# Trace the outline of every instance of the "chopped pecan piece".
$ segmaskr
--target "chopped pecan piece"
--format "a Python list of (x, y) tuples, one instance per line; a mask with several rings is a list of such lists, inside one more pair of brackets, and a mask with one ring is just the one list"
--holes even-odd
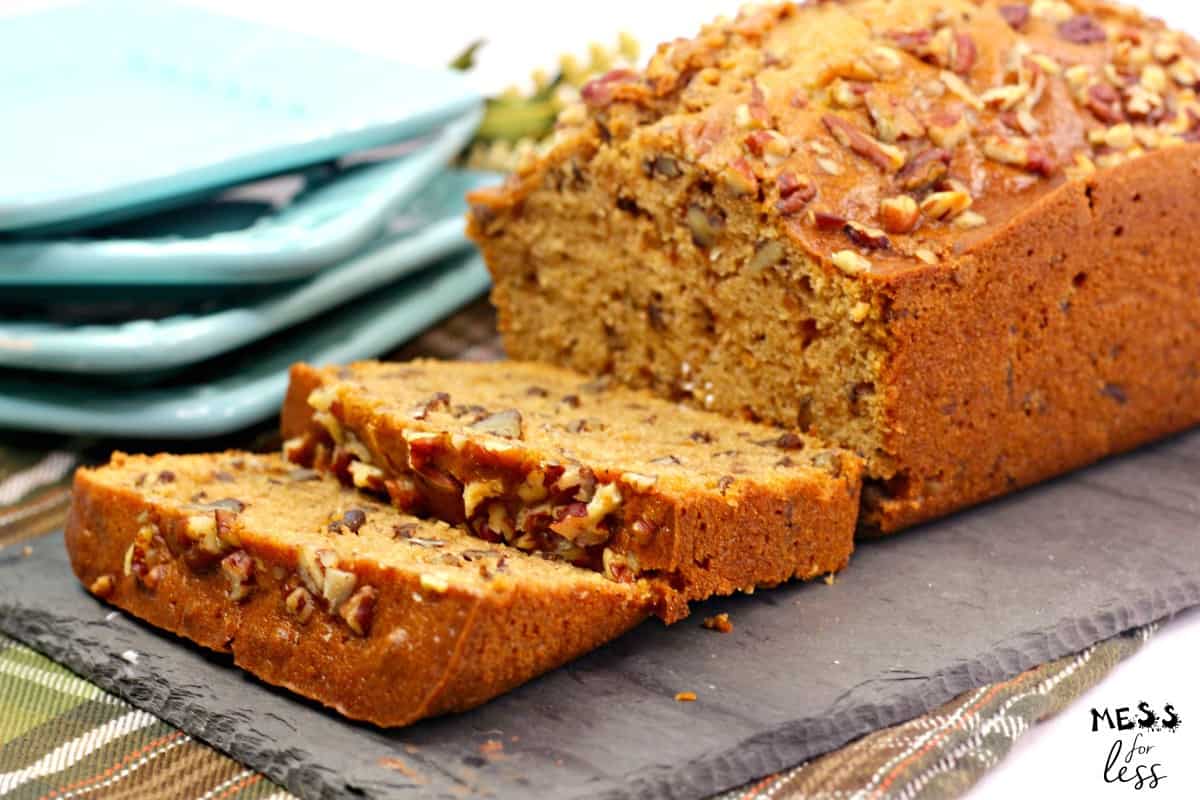
[(410, 416), (414, 419), (418, 420), (422, 420), (426, 419), (429, 413), (436, 410), (448, 410), (451, 402), (451, 398), (449, 394), (445, 392), (438, 392), (431, 397), (415, 405), (410, 412)]
[(747, 148), (753, 155), (764, 158), (768, 165), (777, 167), (791, 152), (792, 146), (788, 139), (776, 131), (770, 130), (759, 130), (747, 136), (744, 141)]
[(637, 74), (629, 70), (616, 69), (609, 72), (604, 75), (589, 82), (582, 87), (580, 95), (584, 102), (591, 108), (605, 108), (612, 104), (616, 98), (615, 88), (621, 84), (628, 83), (635, 83), (638, 78)]
[(940, 80), (946, 89), (973, 108), (980, 111), (984, 109), (983, 103), (979, 97), (961, 77), (954, 73), (944, 70), (940, 76)]
[(322, 595), (328, 604), (329, 609), (336, 612), (350, 596), (354, 590), (357, 583), (357, 576), (352, 572), (332, 567), (328, 567), (325, 572)]
[(858, 274), (869, 271), (873, 266), (871, 262), (857, 253), (851, 250), (844, 250), (833, 253), (832, 260), (835, 266), (842, 271), (848, 274)]
[(879, 141), (870, 136), (854, 124), (840, 117), (825, 114), (822, 119), (824, 125), (838, 142), (858, 155), (866, 159), (887, 172), (897, 172), (904, 166), (907, 159), (906, 153), (899, 148)]
[(981, 102), (986, 106), (1006, 111), (1010, 111), (1029, 95), (1029, 87), (1021, 84), (1011, 84), (990, 89), (980, 96)]
[(89, 586), (89, 591), (98, 597), (103, 598), (107, 598), (111, 596), (115, 588), (115, 578), (110, 574), (102, 574), (95, 579)]
[(883, 231), (865, 226), (854, 222), (849, 222), (844, 226), (843, 231), (849, 240), (855, 245), (864, 249), (877, 250), (886, 250), (891, 248), (891, 241)]
[(221, 570), (229, 582), (228, 596), (235, 601), (240, 601), (248, 597), (254, 588), (254, 582), (255, 564), (253, 558), (243, 550), (238, 550), (225, 557), (221, 562)]
[(926, 127), (929, 138), (938, 148), (952, 150), (960, 145), (968, 139), (971, 133), (971, 127), (969, 122), (961, 112), (942, 112), (933, 115), (929, 120)]
[(916, 30), (901, 30), (889, 31), (887, 35), (901, 49), (920, 56), (932, 42), (934, 32), (930, 29), (918, 29)]
[(947, 176), (952, 156), (947, 150), (931, 148), (916, 155), (898, 176), (899, 186), (908, 191), (918, 191), (926, 189), (939, 183)]
[(1107, 41), (1107, 33), (1103, 27), (1094, 17), (1084, 14), (1079, 14), (1059, 24), (1057, 29), (1060, 37), (1069, 42), (1077, 44), (1093, 44)]
[(731, 192), (740, 196), (747, 196), (755, 194), (759, 187), (758, 179), (746, 158), (737, 158), (721, 172), (721, 179)]
[(1028, 22), (1030, 17), (1030, 10), (1028, 5), (1021, 3), (1016, 3), (1012, 4), (1006, 4), (999, 7), (998, 11), (1011, 28), (1018, 31), (1022, 30)]
[(315, 603), (312, 595), (305, 587), (296, 587), (285, 597), (285, 608), (302, 623), (306, 623), (311, 617), (315, 609)]
[(375, 607), (379, 592), (372, 586), (362, 586), (355, 591), (341, 607), (338, 612), (353, 632), (360, 636), (368, 635), (373, 622)]
[(959, 32), (954, 35), (951, 43), (947, 67), (955, 73), (961, 75), (967, 75), (976, 63), (978, 52), (973, 38), (967, 33)]
[(820, 210), (813, 212), (813, 223), (818, 230), (825, 231), (833, 231), (842, 230), (846, 225), (848, 221), (845, 217), (827, 211)]
[(443, 594), (450, 590), (450, 583), (446, 578), (440, 575), (429, 573), (420, 575), (420, 585), (422, 589), (439, 594)]
[(217, 535), (222, 543), (234, 546), (240, 545), (240, 539), (237, 532), (237, 513), (226, 508), (218, 508), (213, 512)]
[(386, 492), (386, 483), (385, 474), (382, 469), (362, 461), (355, 461), (348, 465), (348, 472), (354, 487), (374, 492)]
[(1044, 146), (1039, 142), (1021, 137), (1012, 137), (992, 136), (984, 139), (981, 144), (984, 156), (993, 161), (1022, 168), (1026, 170), (1048, 176), (1054, 172), (1054, 164)]
[(686, 214), (686, 221), (691, 234), (693, 243), (698, 247), (705, 248), (711, 247), (725, 227), (725, 214), (719, 209), (708, 210), (697, 204), (691, 204), (688, 208)]
[(776, 180), (780, 195), (780, 199), (776, 203), (776, 209), (785, 216), (797, 213), (806, 207), (816, 197), (817, 191), (815, 184), (807, 177), (798, 177), (792, 172), (782, 172)]
[(523, 439), (522, 426), (522, 418), (520, 412), (515, 409), (508, 409), (490, 415), (468, 426), (470, 430), (494, 435), (511, 439)]
[(785, 259), (786, 251), (783, 243), (777, 239), (761, 240), (756, 246), (755, 252), (747, 266), (749, 271), (756, 272), (775, 266)]
[(922, 202), (921, 207), (922, 212), (931, 219), (940, 220), (952, 219), (970, 208), (974, 200), (969, 193), (959, 190), (950, 190), (931, 194)]
[(896, 197), (884, 199), (880, 205), (880, 218), (886, 231), (897, 234), (906, 234), (912, 232), (916, 227), (920, 218), (920, 210), (916, 201), (911, 196), (903, 195)]
[(657, 476), (640, 474), (640, 473), (627, 472), (622, 474), (621, 479), (623, 483), (638, 491), (643, 492), (649, 491), (657, 482)]
[(869, 90), (869, 84), (838, 79), (830, 87), (830, 99), (837, 108), (850, 109), (857, 108), (863, 105), (865, 93)]
[(1087, 87), (1085, 107), (1102, 121), (1111, 124), (1116, 124), (1126, 120), (1126, 115), (1119, 92), (1113, 87), (1106, 83), (1097, 83)]
[(925, 127), (911, 110), (902, 102), (886, 91), (871, 91), (865, 97), (868, 112), (875, 125), (877, 135), (882, 142), (892, 143), (905, 139), (919, 139), (927, 133)]
[(903, 58), (899, 52), (891, 47), (881, 45), (873, 48), (865, 55), (865, 59), (870, 66), (882, 76), (893, 76), (898, 74), (903, 70), (904, 64)]
[(703, 627), (720, 633), (730, 633), (734, 629), (728, 613), (722, 613), (705, 618), (703, 622)]

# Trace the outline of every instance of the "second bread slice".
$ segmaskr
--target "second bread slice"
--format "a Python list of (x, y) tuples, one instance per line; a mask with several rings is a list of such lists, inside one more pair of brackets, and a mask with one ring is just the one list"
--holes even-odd
[(295, 366), (282, 420), (286, 454), (299, 464), (332, 471), (348, 484), (389, 496), (403, 510), (466, 525), (477, 537), (555, 556), (597, 570), (616, 581), (650, 580), (660, 592), (659, 615), (670, 622), (686, 616), (688, 601), (835, 572), (848, 564), (859, 502), (861, 464), (858, 457), (797, 434), (708, 414), (547, 366), (512, 362), (468, 363), (421, 361), (402, 364), (368, 362), (329, 369)]
[(331, 706), (346, 716), (386, 726), (404, 725), (428, 716), (468, 709), (593, 649), (634, 627), (648, 615), (651, 595), (643, 584), (616, 584), (590, 572), (479, 541), (454, 526), (412, 518), (310, 470), (298, 469), (278, 457), (232, 452), (207, 455), (114, 456), (109, 466), (78, 471), (65, 541), (75, 573), (92, 593), (150, 623), (232, 656), (237, 664), (260, 678)]

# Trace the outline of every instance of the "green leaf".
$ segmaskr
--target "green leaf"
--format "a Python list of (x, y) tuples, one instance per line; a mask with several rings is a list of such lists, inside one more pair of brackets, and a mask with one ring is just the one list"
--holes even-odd
[(558, 112), (558, 106), (555, 102), (520, 99), (521, 100), (492, 100), (488, 102), (484, 118), (476, 135), (477, 139), (483, 141), (504, 141), (515, 142), (528, 138), (537, 141), (549, 134), (553, 129)]
[(450, 68), (460, 71), (468, 71), (474, 68), (477, 51), (486, 43), (486, 39), (478, 39), (469, 44), (466, 49), (462, 52), (449, 63)]

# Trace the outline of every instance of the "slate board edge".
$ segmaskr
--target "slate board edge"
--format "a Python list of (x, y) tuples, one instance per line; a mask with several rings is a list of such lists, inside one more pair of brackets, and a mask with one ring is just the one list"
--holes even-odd
[[(626, 786), (581, 796), (603, 800), (705, 798), (794, 767), (838, 749), (867, 734), (912, 720), (942, 705), (965, 692), (1011, 678), (1040, 665), (1081, 652), (1094, 645), (1153, 623), (1165, 623), (1200, 604), (1200, 581), (1189, 580), (1130, 597), (1130, 607), (1137, 607), (1132, 614), (1127, 607), (1099, 611), (1093, 615), (1059, 620), (1056, 624), (998, 642), (991, 650), (933, 674), (919, 684), (920, 700), (887, 705), (866, 704), (855, 707), (847, 701), (847, 707), (831, 716), (796, 720), (763, 732), (739, 743), (735, 749), (706, 755), (653, 776), (634, 776)], [(867, 684), (860, 684), (845, 697), (850, 701), (854, 691)]]
[[(996, 644), (992, 650), (938, 672), (920, 682), (919, 700), (887, 705), (853, 705), (854, 688), (845, 697), (845, 708), (833, 717), (803, 719), (779, 726), (740, 743), (736, 749), (710, 754), (650, 775), (632, 775), (621, 785), (597, 785), (580, 797), (614, 800), (621, 798), (699, 798), (717, 794), (831, 751), (867, 733), (910, 720), (972, 689), (1016, 676), (1027, 669), (1072, 654), (1124, 632), (1168, 618), (1200, 604), (1200, 581), (1187, 580), (1133, 596), (1126, 607), (1064, 620)], [(293, 749), (229, 729), (202, 705), (182, 706), (171, 703), (171, 687), (163, 685), (160, 691), (147, 691), (147, 674), (124, 669), (118, 675), (97, 666), (113, 664), (111, 653), (97, 652), (97, 659), (84, 659), (79, 652), (56, 642), (63, 638), (54, 632), (65, 619), (44, 611), (0, 600), (0, 630), (131, 703), (257, 770), (303, 798), (374, 796), (369, 785), (350, 786), (337, 775), (326, 775)]]

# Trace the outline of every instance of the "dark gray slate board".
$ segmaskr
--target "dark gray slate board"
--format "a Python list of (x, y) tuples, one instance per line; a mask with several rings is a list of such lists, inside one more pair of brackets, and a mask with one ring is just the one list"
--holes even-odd
[[(389, 733), (351, 723), (257, 682), (220, 659), (126, 617), (93, 600), (73, 582), (58, 535), (35, 541), (30, 558), (11, 548), (0, 552), (0, 627), (69, 667), (229, 753), (305, 797), (583, 797), (692, 798), (713, 794), (835, 748), (865, 733), (915, 716), (961, 693), (1200, 603), (1200, 431), (942, 522), (892, 538), (862, 544), (850, 569), (831, 587), (821, 582), (711, 602), (670, 630), (653, 621), (612, 645), (473, 712)], [(722, 636), (699, 628), (704, 614), (729, 610), (737, 630)], [(697, 703), (677, 703), (672, 696), (688, 689), (700, 695)], [(480, 749), (489, 739), (504, 743), (500, 754)], [(120, 657), (124, 651), (139, 653), (135, 664)]]

